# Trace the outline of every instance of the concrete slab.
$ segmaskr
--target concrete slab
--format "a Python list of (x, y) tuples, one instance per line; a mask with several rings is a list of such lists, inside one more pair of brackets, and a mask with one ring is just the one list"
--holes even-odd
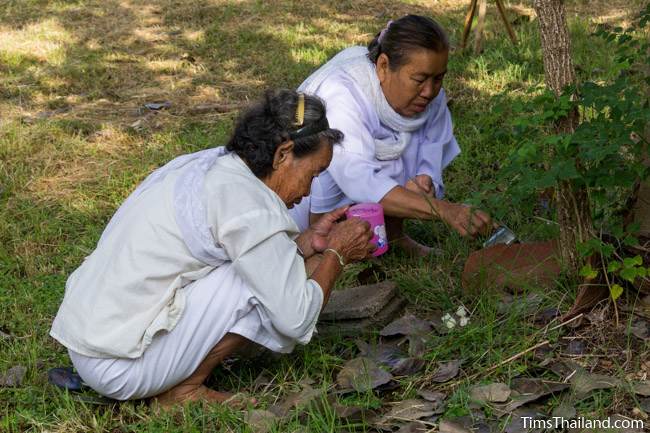
[(342, 290), (336, 290), (332, 292), (328, 303), (321, 313), (319, 320), (326, 321), (370, 318), (378, 313), (395, 297), (397, 292), (395, 283), (391, 281), (385, 281), (380, 283), (355, 287)]
[(383, 308), (372, 316), (361, 319), (348, 319), (325, 321), (320, 320), (317, 326), (318, 333), (322, 336), (333, 336), (337, 335), (346, 337), (359, 335), (373, 331), (378, 331), (402, 314), (407, 301), (399, 296), (393, 296)]

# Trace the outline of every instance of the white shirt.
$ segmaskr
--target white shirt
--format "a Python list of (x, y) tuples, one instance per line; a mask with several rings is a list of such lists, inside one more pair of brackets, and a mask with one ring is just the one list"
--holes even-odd
[[(86, 356), (135, 358), (140, 357), (158, 331), (171, 331), (183, 313), (185, 305), (184, 286), (209, 274), (215, 267), (194, 258), (186, 246), (174, 216), (173, 205), (174, 184), (182, 169), (171, 172), (161, 181), (140, 195), (124, 209), (120, 221), (104, 234), (97, 248), (67, 280), (64, 300), (54, 321), (50, 334), (68, 348)], [(307, 279), (303, 258), (298, 255), (294, 239), (299, 231), (281, 199), (251, 172), (242, 160), (233, 153), (219, 158), (206, 174), (204, 188), (207, 217), (213, 237), (218, 245), (226, 251), (235, 269), (247, 284), (277, 332), (305, 344), (310, 339), (323, 302), (322, 288), (315, 281)]]
[(332, 161), (327, 170), (313, 181), (311, 195), (311, 212), (322, 213), (352, 202), (378, 202), (395, 186), (404, 185), (408, 179), (420, 174), (426, 174), (432, 178), (437, 196), (441, 199), (444, 189), (441, 171), (461, 152), (453, 134), (451, 117), (447, 107), (444, 88), (431, 103), (437, 108), (422, 128), (414, 133), (411, 142), (399, 159), (380, 161), (375, 156), (375, 139), (398, 133), (381, 124), (374, 108), (344, 71), (338, 71), (323, 81), (316, 93), (326, 102), (328, 120), (331, 127), (341, 130), (346, 135), (341, 145), (335, 148)]

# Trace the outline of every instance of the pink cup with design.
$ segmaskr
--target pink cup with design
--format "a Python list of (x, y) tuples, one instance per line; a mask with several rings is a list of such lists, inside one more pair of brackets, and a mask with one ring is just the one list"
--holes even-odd
[(346, 212), (346, 218), (359, 218), (368, 222), (374, 235), (371, 241), (377, 245), (377, 249), (374, 251), (373, 256), (379, 256), (385, 253), (388, 249), (388, 243), (384, 217), (383, 208), (380, 204), (374, 203), (361, 203), (350, 207)]

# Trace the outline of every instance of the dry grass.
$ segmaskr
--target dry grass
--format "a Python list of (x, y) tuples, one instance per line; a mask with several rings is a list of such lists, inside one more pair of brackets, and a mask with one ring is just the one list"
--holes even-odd
[[(270, 85), (295, 86), (304, 76), (337, 50), (348, 45), (365, 43), (388, 18), (411, 12), (454, 18), (444, 20), (453, 35), (457, 37), (467, 1), (454, 0), (394, 2), (390, 1), (346, 1), (323, 4), (319, 2), (282, 3), (245, 1), (114, 0), (71, 3), (36, 1), (26, 6), (21, 2), (5, 0), (0, 3), (5, 11), (0, 17), (0, 65), (9, 72), (0, 82), (9, 89), (9, 97), (0, 98), (0, 106), (5, 121), (48, 111), (53, 106), (68, 106), (70, 110), (52, 117), (127, 126), (137, 120), (142, 102), (167, 99), (173, 103), (173, 113), (185, 120), (182, 108), (205, 103), (249, 101)], [(587, 7), (595, 13), (594, 21), (627, 22), (635, 9), (633, 1), (568, 1), (569, 14), (579, 14)], [(497, 15), (491, 7), (488, 15)]]

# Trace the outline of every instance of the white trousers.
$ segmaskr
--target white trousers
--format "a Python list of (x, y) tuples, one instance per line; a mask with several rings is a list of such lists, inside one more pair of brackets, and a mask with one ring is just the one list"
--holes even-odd
[(69, 350), (69, 354), (74, 366), (85, 383), (100, 394), (118, 400), (138, 399), (154, 396), (176, 385), (189, 377), (197, 368), (214, 346), (229, 332), (240, 335), (273, 351), (287, 353), (294, 349), (294, 341), (276, 332), (272, 324), (268, 321), (244, 282), (229, 263), (214, 270), (205, 277), (187, 286), (186, 306), (178, 323), (171, 331), (158, 333), (140, 358), (133, 359), (121, 358), (96, 358), (85, 356)]

